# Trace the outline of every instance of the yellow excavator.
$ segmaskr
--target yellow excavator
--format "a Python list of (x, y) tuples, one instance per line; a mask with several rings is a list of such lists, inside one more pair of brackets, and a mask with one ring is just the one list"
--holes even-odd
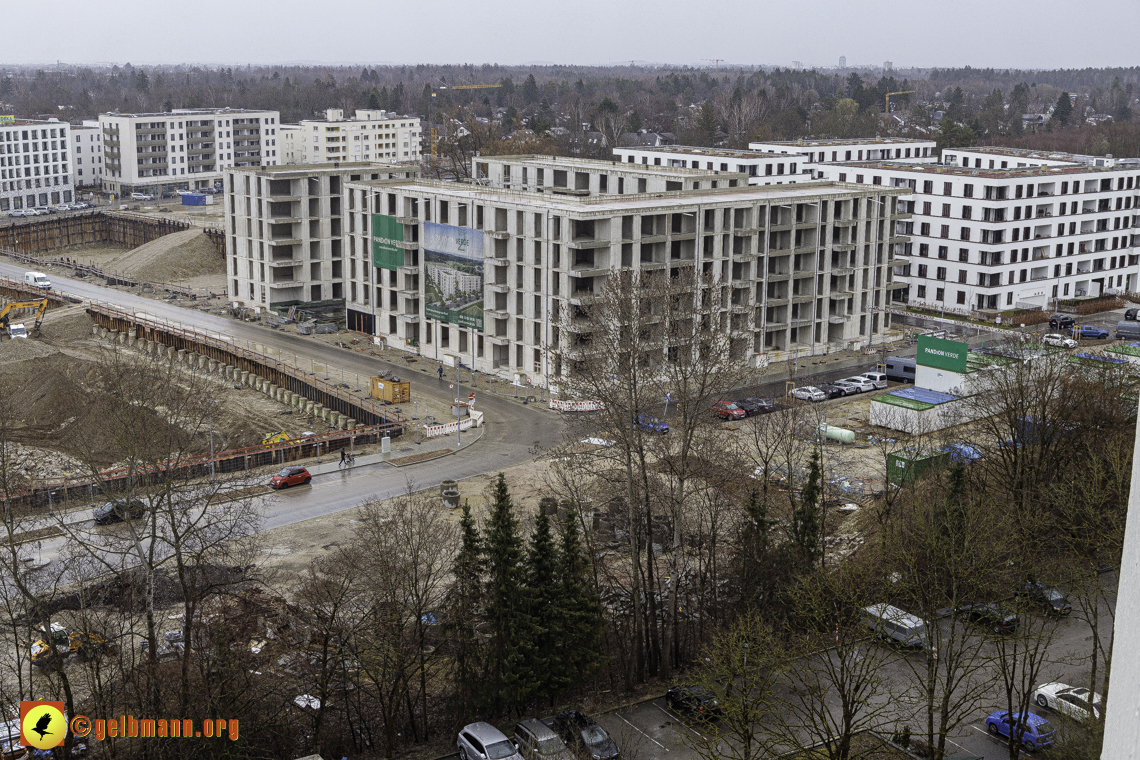
[(36, 309), (35, 320), (32, 330), (38, 330), (42, 322), (49, 303), (47, 299), (37, 301), (15, 301), (7, 303), (0, 311), (0, 335), (8, 331), (10, 320), (10, 315), (13, 311), (25, 309)]

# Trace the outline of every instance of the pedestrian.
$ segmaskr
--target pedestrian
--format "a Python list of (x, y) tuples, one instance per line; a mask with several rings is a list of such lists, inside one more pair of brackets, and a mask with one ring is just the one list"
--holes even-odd
[(340, 451), (340, 462), (343, 466), (346, 460), (346, 453), (345, 449), (342, 448)]
[(438, 373), (439, 381), (442, 382), (443, 378), (444, 371), (442, 365), (442, 363), (439, 363), (438, 369)]

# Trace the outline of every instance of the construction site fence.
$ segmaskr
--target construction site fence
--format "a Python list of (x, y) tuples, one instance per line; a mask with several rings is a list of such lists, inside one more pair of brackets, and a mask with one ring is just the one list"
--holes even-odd
[(0, 277), (0, 297), (10, 300), (31, 301), (40, 301), (46, 299), (50, 308), (71, 304), (80, 303), (80, 299), (29, 285), (19, 280), (4, 277)]
[(402, 434), (408, 421), (382, 402), (349, 393), (343, 385), (318, 379), (314, 374), (289, 365), (277, 358), (235, 344), (231, 338), (209, 336), (174, 323), (144, 315), (126, 312), (105, 304), (91, 303), (86, 312), (96, 325), (130, 335), (132, 330), (136, 339), (150, 341), (177, 351), (189, 351), (263, 379), (276, 386), (366, 427), (378, 427), (394, 438)]
[(262, 467), (287, 464), (362, 444), (376, 443), (392, 433), (384, 427), (376, 426), (345, 431), (337, 431), (282, 442), (269, 447), (260, 445), (218, 452), (212, 458), (208, 455), (181, 458), (149, 466), (108, 470), (92, 478), (64, 478), (40, 481), (27, 488), (8, 494), (5, 502), (9, 508), (47, 509), (77, 500), (93, 503), (132, 490), (174, 481), (184, 481), (249, 471)]

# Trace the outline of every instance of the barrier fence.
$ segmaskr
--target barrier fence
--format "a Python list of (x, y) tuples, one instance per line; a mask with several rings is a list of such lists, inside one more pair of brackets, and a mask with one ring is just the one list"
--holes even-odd
[(576, 401), (551, 399), (548, 407), (556, 411), (573, 412), (578, 412), (599, 411), (605, 408), (604, 403), (599, 401)]
[(423, 426), (423, 433), (426, 438), (436, 437), (469, 429), (472, 427), (482, 427), (484, 414), (478, 411), (472, 411), (467, 419), (437, 425)]

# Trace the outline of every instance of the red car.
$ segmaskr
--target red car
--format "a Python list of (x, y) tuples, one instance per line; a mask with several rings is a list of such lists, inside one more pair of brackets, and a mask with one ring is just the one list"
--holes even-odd
[(271, 488), (279, 489), (296, 485), (300, 485), (309, 484), (311, 480), (311, 475), (307, 469), (303, 467), (286, 467), (273, 476), (270, 483)]
[(736, 420), (743, 419), (747, 416), (746, 411), (732, 402), (720, 400), (714, 403), (712, 407), (713, 413), (722, 418), (728, 420)]

